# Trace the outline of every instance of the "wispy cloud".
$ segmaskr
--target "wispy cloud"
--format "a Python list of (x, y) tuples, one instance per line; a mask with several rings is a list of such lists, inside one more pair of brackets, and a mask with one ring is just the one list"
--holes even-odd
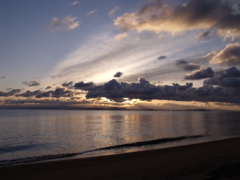
[(71, 3), (70, 6), (73, 6), (79, 4), (79, 1), (75, 1)]
[(129, 35), (126, 33), (121, 33), (123, 34), (119, 34), (115, 36), (115, 40), (117, 40), (118, 41), (123, 39), (127, 37)]
[(77, 21), (77, 17), (73, 17), (70, 15), (67, 16), (61, 19), (59, 19), (55, 17), (54, 16), (48, 24), (49, 28), (51, 28), (51, 29), (56, 31), (67, 30), (71, 30), (75, 29), (80, 25), (81, 21)]
[(108, 15), (111, 16), (115, 14), (115, 13), (121, 9), (121, 6), (116, 6), (110, 11), (109, 11)]
[(87, 13), (86, 16), (89, 16), (97, 12), (96, 8), (95, 10), (92, 10)]

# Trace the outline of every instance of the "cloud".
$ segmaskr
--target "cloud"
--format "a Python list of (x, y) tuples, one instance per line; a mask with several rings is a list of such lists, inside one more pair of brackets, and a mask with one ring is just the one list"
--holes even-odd
[(92, 10), (87, 13), (86, 16), (89, 16), (97, 12), (96, 8), (95, 10)]
[(50, 78), (54, 79), (57, 78), (62, 77), (62, 75), (58, 75), (56, 76), (51, 76)]
[(211, 38), (212, 38), (211, 31), (205, 31), (205, 32), (195, 38), (199, 41), (202, 40), (207, 40)]
[(90, 108), (95, 106), (91, 104), (93, 103), (90, 101), (82, 100), (80, 101), (78, 100), (82, 98), (71, 98), (71, 102), (67, 99), (59, 99), (37, 98), (28, 98), (26, 99), (7, 99), (3, 101), (5, 106), (11, 105), (11, 107), (19, 107), (19, 105), (25, 107), (32, 109), (30, 108), (37, 108), (42, 107), (46, 108), (46, 107), (51, 109), (52, 108), (59, 108), (59, 107), (68, 109), (69, 108)]
[(18, 97), (28, 97), (45, 98), (49, 98), (49, 97), (53, 98), (68, 97), (72, 97), (74, 96), (74, 92), (68, 89), (62, 88), (56, 88), (55, 90), (45, 91), (38, 90), (34, 91), (29, 91), (29, 90), (23, 93), (19, 94), (14, 94)]
[(238, 78), (228, 78), (220, 80), (220, 79), (215, 78), (211, 78), (209, 79), (204, 81), (204, 84), (207, 85), (215, 85), (220, 87), (231, 88), (238, 88), (239, 90), (240, 86), (240, 79)]
[(34, 79), (30, 81), (24, 81), (23, 84), (30, 86), (28, 87), (34, 86), (38, 86), (41, 84), (35, 79)]
[(234, 96), (230, 91), (225, 89), (221, 87), (216, 87), (205, 85), (199, 88), (193, 88), (193, 83), (187, 83), (184, 85), (180, 85), (176, 83), (169, 85), (154, 85), (145, 79), (146, 78), (140, 77), (137, 83), (118, 82), (114, 79), (102, 85), (96, 85), (93, 89), (92, 87), (81, 89), (87, 91), (86, 98), (95, 98), (104, 97), (115, 101), (120, 102), (124, 101), (124, 98), (145, 100), (149, 101), (150, 100), (165, 100), (188, 101), (211, 102), (231, 102), (240, 103), (240, 99), (238, 96)]
[(215, 51), (213, 51), (209, 53), (203, 58), (206, 59), (211, 59), (218, 53)]
[(123, 34), (119, 34), (115, 36), (115, 40), (119, 41), (120, 40), (124, 39), (125, 38), (128, 36), (127, 33), (121, 33)]
[(230, 44), (226, 45), (225, 49), (222, 50), (215, 55), (209, 63), (212, 64), (219, 64), (236, 65), (240, 65), (240, 44), (238, 43), (232, 43), (234, 44)]
[(107, 14), (110, 16), (114, 15), (115, 13), (121, 9), (121, 6), (116, 6)]
[(239, 6), (233, 6), (237, 3), (231, 0), (227, 1), (219, 0), (218, 1), (212, 0), (189, 0), (187, 3), (183, 4), (172, 5), (164, 4), (159, 1), (147, 4), (140, 9), (136, 12), (132, 13), (126, 13), (122, 16), (119, 16), (114, 22), (115, 25), (121, 27), (119, 28), (125, 31), (129, 30), (148, 31), (153, 31), (157, 33), (164, 32), (168, 32), (173, 34), (191, 30), (210, 30), (215, 29), (219, 35), (232, 38), (239, 37), (240, 29), (240, 19), (239, 8), (233, 8)]
[(47, 86), (45, 89), (47, 90), (53, 88), (51, 86)]
[(240, 70), (239, 70), (235, 67), (230, 67), (226, 68), (222, 70), (216, 71), (215, 74), (214, 78), (215, 77), (220, 79), (229, 78), (236, 77), (240, 77)]
[(61, 19), (55, 18), (57, 17), (53, 17), (51, 21), (48, 24), (49, 28), (55, 31), (67, 30), (71, 30), (75, 29), (80, 25), (81, 21), (77, 21), (77, 17), (73, 17), (70, 15), (67, 16)]
[(161, 55), (163, 56), (159, 56), (158, 59), (158, 60), (162, 60), (167, 58), (167, 56)]
[(20, 89), (13, 89), (7, 92), (0, 91), (0, 96), (2, 96), (7, 97), (12, 96), (20, 92), (22, 90)]
[(193, 63), (189, 63), (184, 60), (177, 60), (176, 65), (185, 71), (191, 71), (200, 69), (200, 66), (198, 65)]
[(116, 72), (114, 75), (114, 77), (120, 77), (124, 74), (121, 72)]
[(0, 77), (3, 79), (7, 77), (5, 76)]
[(75, 1), (71, 3), (70, 6), (73, 6), (79, 4), (79, 1)]
[(239, 70), (235, 67), (229, 67), (222, 70), (216, 71), (214, 75), (215, 76), (204, 81), (204, 84), (209, 85), (215, 85), (223, 87), (234, 88), (239, 88), (240, 86), (240, 70)]
[(87, 89), (91, 89), (95, 87), (95, 84), (92, 82), (85, 83), (82, 81), (74, 84), (75, 89), (80, 89), (84, 90)]
[(73, 86), (74, 84), (74, 82), (72, 81), (68, 82), (66, 82), (61, 85), (64, 87), (69, 87), (69, 88)]
[(214, 76), (214, 72), (211, 67), (207, 67), (209, 68), (197, 70), (189, 74), (186, 74), (184, 78), (186, 80), (198, 80), (212, 77)]

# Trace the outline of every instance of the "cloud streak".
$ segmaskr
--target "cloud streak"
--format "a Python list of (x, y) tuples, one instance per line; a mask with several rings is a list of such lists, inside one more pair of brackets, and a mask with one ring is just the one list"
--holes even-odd
[(121, 33), (123, 34), (119, 34), (115, 36), (115, 40), (118, 41), (119, 41), (127, 37), (128, 36), (127, 33)]
[(79, 1), (75, 1), (71, 3), (70, 6), (73, 6), (79, 4)]
[(118, 11), (121, 9), (121, 6), (116, 6), (110, 11), (109, 11), (108, 15), (111, 16), (112, 16)]
[(89, 16), (97, 12), (96, 8), (95, 10), (92, 10), (87, 13), (86, 16)]
[(48, 27), (51, 29), (55, 31), (68, 30), (73, 30), (75, 29), (80, 25), (81, 21), (76, 20), (78, 19), (77, 17), (73, 17), (70, 15), (67, 16), (61, 19), (56, 18), (58, 17), (53, 17), (51, 20), (50, 22), (49, 20)]

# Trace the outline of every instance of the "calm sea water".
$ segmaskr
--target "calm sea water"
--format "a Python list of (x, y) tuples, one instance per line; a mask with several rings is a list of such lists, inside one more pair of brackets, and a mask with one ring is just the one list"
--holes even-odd
[(24, 163), (62, 158), (66, 157), (77, 158), (89, 156), (95, 156), (114, 153), (122, 153), (126, 152), (157, 148), (162, 148), (209, 141), (240, 136), (240, 112), (201, 111), (102, 111), (90, 110), (86, 111), (74, 110), (0, 110), (0, 166), (11, 165), (20, 163)]

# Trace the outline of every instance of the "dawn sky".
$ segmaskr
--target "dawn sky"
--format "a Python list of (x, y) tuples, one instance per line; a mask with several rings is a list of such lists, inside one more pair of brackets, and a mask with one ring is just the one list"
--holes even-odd
[(1, 0), (0, 5), (0, 100), (1, 106), (53, 106), (57, 105), (87, 107), (100, 107), (105, 106), (162, 109), (179, 109), (200, 108), (240, 110), (240, 99), (240, 4), (238, 0), (102, 0), (81, 0), (77, 1), (65, 0), (51, 1), (43, 0), (39, 1), (21, 0)]

